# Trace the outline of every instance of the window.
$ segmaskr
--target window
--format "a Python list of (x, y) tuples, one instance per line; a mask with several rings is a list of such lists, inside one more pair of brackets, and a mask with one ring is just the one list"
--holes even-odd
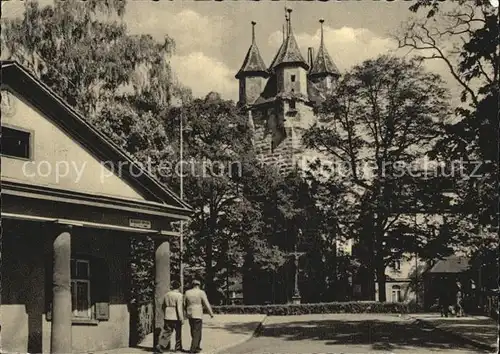
[(392, 288), (392, 302), (401, 302), (401, 291), (400, 286), (396, 285), (393, 285)]
[(291, 100), (289, 104), (289, 108), (293, 110), (296, 109), (296, 104), (295, 100)]
[(297, 75), (291, 75), (291, 82), (295, 82), (296, 76)]
[(399, 260), (395, 260), (393, 266), (396, 271), (400, 271), (401, 269), (401, 264)]
[[(105, 258), (82, 255), (74, 255), (70, 262), (71, 274), (71, 281), (72, 316), (74, 323), (88, 323), (92, 325), (98, 323), (98, 321), (108, 321), (110, 317), (109, 306), (110, 308), (110, 280), (108, 264)], [(46, 291), (45, 295), (46, 303), (46, 320), (52, 321), (52, 300), (53, 292), (52, 288), (53, 280), (53, 265), (51, 257), (46, 257), (45, 283)]]
[(16, 129), (4, 126), (1, 126), (1, 154), (7, 156), (28, 159), (31, 157), (30, 149), (31, 133), (29, 132)]
[(73, 317), (78, 318), (86, 318), (90, 319), (92, 316), (90, 296), (90, 263), (88, 260), (76, 259), (71, 259), (71, 283), (72, 305), (72, 309)]

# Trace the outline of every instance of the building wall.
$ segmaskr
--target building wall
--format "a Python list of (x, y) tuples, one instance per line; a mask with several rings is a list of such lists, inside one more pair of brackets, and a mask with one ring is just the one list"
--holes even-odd
[[(280, 170), (285, 171), (289, 170), (294, 167), (296, 163), (302, 168), (303, 155), (308, 153), (304, 148), (302, 142), (302, 135), (305, 129), (315, 122), (315, 117), (311, 108), (300, 102), (296, 103), (296, 114), (292, 116), (287, 116), (288, 108), (288, 103), (284, 102), (274, 108), (266, 109), (262, 116), (253, 118), (254, 132), (254, 140), (256, 152), (262, 162), (268, 164), (277, 166)], [(269, 126), (269, 121), (280, 119), (279, 116), (284, 114), (284, 125), (287, 135), (286, 139), (284, 140), (272, 151), (272, 142), (273, 136), (272, 127)]]
[(254, 102), (259, 97), (261, 93), (264, 89), (267, 81), (264, 77), (247, 77), (240, 80), (240, 102), (244, 104), (250, 104)]
[[(307, 97), (307, 74), (306, 70), (301, 67), (281, 67), (277, 69), (276, 77), (277, 81), (277, 87), (279, 92), (284, 92), (288, 93), (292, 92), (292, 88), (294, 93), (300, 93)], [(295, 75), (295, 80), (293, 83), (291, 79), (292, 75)]]
[[(3, 221), (2, 302), (0, 309), (2, 329), (2, 349), (11, 352), (49, 353), (50, 349), (51, 322), (46, 319), (46, 275), (46, 261), (50, 254), (50, 239), (55, 235), (55, 231), (40, 224), (29, 222), (15, 222), (7, 220)], [(107, 232), (95, 229), (72, 229), (72, 252), (105, 258), (109, 271), (110, 316), (108, 321), (101, 321), (97, 324), (74, 324), (72, 328), (73, 352), (87, 352), (128, 347), (130, 319), (127, 303), (129, 265), (127, 259), (129, 247), (128, 235), (123, 233)]]
[[(25, 101), (18, 97), (13, 97), (15, 112), (12, 116), (2, 116), (2, 124), (32, 132), (32, 157), (31, 161), (3, 156), (1, 158), (1, 180), (10, 180), (30, 184), (90, 193), (95, 194), (143, 200), (143, 196), (118, 177), (120, 173), (119, 168), (114, 171), (110, 170), (111, 164), (99, 161), (80, 145), (68, 134), (62, 130), (35, 108)], [(120, 170), (131, 168), (124, 160)]]
[[(416, 266), (421, 267), (424, 261), (420, 260), (417, 260), (417, 264), (414, 256), (410, 258), (400, 260), (400, 266), (399, 270), (395, 270), (392, 266), (387, 267), (385, 273), (391, 280), (388, 280), (385, 285), (386, 295), (386, 302), (398, 302), (392, 295), (394, 287), (399, 287), (401, 296), (401, 302), (407, 302), (416, 300), (416, 294), (410, 287), (410, 281), (414, 278)], [(375, 285), (376, 293), (376, 301), (379, 301), (379, 291), (378, 284)]]

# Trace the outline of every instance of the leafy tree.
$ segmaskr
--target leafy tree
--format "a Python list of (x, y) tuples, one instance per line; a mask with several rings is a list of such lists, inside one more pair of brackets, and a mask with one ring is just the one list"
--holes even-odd
[(265, 237), (260, 237), (259, 232), (263, 226), (259, 207), (254, 207), (244, 195), (250, 184), (263, 186), (256, 179), (258, 167), (257, 162), (251, 152), (251, 133), (246, 121), (232, 101), (224, 101), (216, 93), (210, 93), (203, 99), (196, 99), (189, 103), (169, 110), (164, 119), (167, 131), (174, 132), (172, 139), (178, 139), (180, 120), (183, 119), (184, 163), (185, 175), (184, 179), (186, 200), (195, 208), (195, 214), (187, 232), (186, 259), (187, 263), (203, 264), (205, 271), (205, 283), (208, 295), (213, 299), (221, 298), (219, 290), (223, 288), (227, 278), (227, 270), (239, 271), (250, 257), (254, 266), (260, 269), (266, 269), (272, 262), (273, 248), (268, 245)]
[(344, 76), (335, 92), (317, 110), (322, 122), (311, 128), (304, 136), (305, 144), (330, 157), (347, 193), (346, 197), (354, 207), (351, 211), (356, 218), (350, 226), (350, 231), (356, 237), (360, 256), (369, 273), (366, 280), (370, 286), (370, 296), (374, 297), (373, 269), (379, 285), (379, 300), (385, 302), (385, 269), (393, 260), (401, 258), (406, 253), (418, 249), (419, 243), (412, 229), (412, 225), (404, 217), (408, 212), (410, 205), (394, 205), (393, 201), (409, 199), (403, 192), (413, 185), (411, 176), (407, 173), (430, 148), (440, 133), (438, 122), (443, 121), (448, 111), (446, 91), (443, 87), (441, 79), (436, 75), (425, 72), (416, 62), (385, 56), (372, 60), (368, 60), (354, 68)]
[(408, 48), (417, 52), (423, 60), (439, 60), (445, 64), (451, 75), (462, 90), (462, 105), (455, 110), (456, 119), (443, 125), (443, 134), (437, 143), (432, 156), (445, 161), (461, 161), (464, 170), (450, 177), (453, 183), (457, 206), (455, 210), (454, 232), (462, 235), (463, 247), (470, 250), (497, 247), (498, 213), (498, 103), (499, 58), (498, 45), (499, 34), (498, 23), (498, 11), (486, 0), (476, 0), (472, 1), (456, 0), (446, 7), (434, 0), (420, 0), (410, 8), (413, 12), (426, 14), (425, 18), (418, 18), (406, 24), (398, 39), (401, 48)]

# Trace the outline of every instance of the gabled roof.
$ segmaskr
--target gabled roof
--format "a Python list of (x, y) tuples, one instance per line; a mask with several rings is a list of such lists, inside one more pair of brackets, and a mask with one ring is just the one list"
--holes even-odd
[(459, 256), (450, 256), (438, 261), (429, 271), (429, 273), (460, 273), (466, 271), (469, 267), (469, 262), (468, 258)]
[[(270, 71), (274, 71), (274, 69), (280, 65), (285, 64), (295, 64), (304, 67), (307, 71), (309, 68), (309, 66), (302, 55), (299, 48), (292, 30), (291, 21), (290, 16), (287, 20), (288, 31), (287, 32), (287, 36), (280, 48), (270, 67)], [(289, 14), (291, 13), (291, 9), (288, 9)]]
[(140, 167), (128, 154), (85, 120), (86, 119), (55, 93), (45, 84), (33, 75), (25, 68), (15, 61), (1, 61), (2, 85), (6, 85), (25, 99), (50, 119), (61, 129), (101, 160), (114, 164), (117, 172), (120, 163), (127, 162), (131, 168), (120, 169), (122, 178), (130, 185), (139, 191), (150, 201), (176, 212), (180, 215), (188, 216), (192, 215), (192, 208), (178, 197), (175, 193), (161, 183), (145, 170)]
[(244, 76), (251, 74), (255, 74), (259, 75), (268, 76), (267, 68), (261, 56), (255, 40), (255, 26), (256, 22), (252, 21), (252, 43), (247, 53), (243, 63), (240, 69), (235, 77), (238, 79)]
[(325, 47), (324, 43), (323, 34), (323, 24), (324, 20), (320, 20), (321, 26), (321, 40), (319, 49), (317, 55), (309, 72), (310, 75), (341, 75), (337, 67), (333, 61)]

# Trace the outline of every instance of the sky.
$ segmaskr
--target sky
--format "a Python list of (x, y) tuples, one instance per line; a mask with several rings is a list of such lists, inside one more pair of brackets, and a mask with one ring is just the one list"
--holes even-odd
[[(281, 44), (285, 12), (285, 7), (293, 9), (291, 16), (293, 31), (305, 59), (308, 47), (318, 48), (320, 40), (319, 20), (324, 19), (325, 46), (342, 73), (367, 59), (386, 53), (404, 54), (408, 51), (397, 50), (394, 36), (403, 22), (413, 15), (408, 9), (414, 1), (353, 0), (321, 2), (317, 1), (233, 1), (142, 0), (128, 0), (124, 19), (131, 34), (149, 34), (160, 41), (167, 34), (176, 41), (176, 50), (170, 62), (176, 75), (181, 82), (192, 89), (194, 96), (203, 96), (212, 91), (219, 92), (223, 98), (238, 100), (238, 83), (234, 76), (240, 67), (251, 42), (251, 21), (256, 21), (256, 41), (265, 62), (268, 66)], [(22, 16), (23, 6), (21, 1), (12, 0), (2, 5), (3, 16)], [(427, 63), (428, 69), (442, 74), (452, 90), (458, 92), (444, 65), (435, 60)], [(42, 4), (52, 2), (43, 0)]]

